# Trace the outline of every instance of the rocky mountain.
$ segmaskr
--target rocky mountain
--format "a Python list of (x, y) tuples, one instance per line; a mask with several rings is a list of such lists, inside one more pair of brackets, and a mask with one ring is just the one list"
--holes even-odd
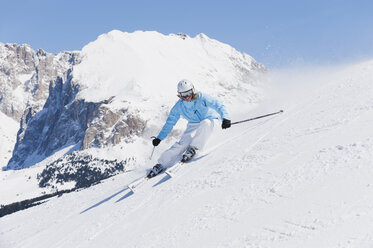
[(7, 44), (0, 43), (0, 111), (18, 121), (27, 109), (26, 115), (32, 112), (36, 113), (41, 110), (49, 93), (49, 86), (51, 82), (55, 81), (57, 77), (67, 78), (67, 71), (79, 62), (79, 52), (62, 52), (56, 55), (48, 53), (41, 49), (35, 51), (29, 45)]
[[(15, 121), (11, 126), (7, 120), (0, 123), (1, 136), (8, 137), (2, 140), (1, 147), (5, 148), (1, 153), (2, 158), (0, 159), (1, 165), (9, 161), (9, 149), (13, 149), (17, 136), (18, 144), (22, 139), (29, 120), (38, 112), (42, 109), (45, 102), (49, 95), (49, 90), (50, 84), (55, 82), (58, 77), (66, 79), (69, 71), (75, 64), (79, 63), (80, 59), (79, 52), (62, 52), (56, 55), (48, 53), (41, 49), (35, 51), (29, 45), (7, 44), (0, 43), (0, 112), (11, 118)], [(19, 128), (17, 135), (16, 128)]]
[[(76, 99), (76, 95), (79, 90), (79, 85), (73, 82), (70, 74), (65, 82), (59, 77), (50, 87), (50, 93), (43, 109), (29, 120), (23, 136), (19, 135), (14, 151), (13, 156), (10, 161), (7, 168), (12, 169), (19, 169), (30, 166), (53, 154), (55, 152), (64, 147), (71, 145), (76, 149), (85, 149), (91, 147), (102, 147), (109, 144), (118, 144), (119, 137), (123, 137), (128, 140), (133, 135), (139, 135), (146, 124), (138, 117), (133, 114), (127, 114), (126, 108), (115, 112), (106, 106), (110, 100), (97, 102), (88, 102), (83, 99)], [(105, 137), (104, 133), (109, 130), (113, 130), (112, 135)]]
[[(126, 33), (115, 30), (107, 34), (102, 35), (95, 41), (90, 43), (79, 53), (63, 53), (53, 56), (41, 50), (34, 52), (26, 45), (21, 46), (5, 44), (1, 46), (2, 65), (1, 70), (6, 79), (2, 81), (1, 111), (15, 118), (21, 117), (21, 125), (12, 157), (5, 169), (22, 169), (33, 165), (61, 150), (67, 148), (66, 152), (91, 148), (120, 147), (123, 158), (130, 157), (143, 157), (144, 149), (138, 149), (140, 143), (147, 144), (144, 139), (149, 139), (150, 135), (156, 135), (167, 116), (167, 112), (176, 100), (176, 84), (180, 79), (188, 78), (195, 82), (195, 87), (219, 98), (231, 109), (244, 104), (255, 104), (260, 98), (260, 90), (257, 79), (266, 71), (265, 67), (246, 54), (242, 53), (227, 45), (201, 34), (193, 38), (186, 35), (165, 35), (155, 32), (142, 32)], [(20, 104), (15, 104), (14, 99), (19, 95), (23, 99)], [(171, 137), (179, 134), (176, 130)]]

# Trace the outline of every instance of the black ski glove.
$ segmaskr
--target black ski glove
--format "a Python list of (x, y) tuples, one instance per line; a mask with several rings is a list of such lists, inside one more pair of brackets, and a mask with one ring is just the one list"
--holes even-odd
[(225, 119), (223, 119), (222, 125), (222, 129), (230, 128), (231, 126), (231, 120)]
[(154, 146), (158, 146), (160, 144), (161, 140), (158, 138), (156, 138), (152, 140), (153, 147)]

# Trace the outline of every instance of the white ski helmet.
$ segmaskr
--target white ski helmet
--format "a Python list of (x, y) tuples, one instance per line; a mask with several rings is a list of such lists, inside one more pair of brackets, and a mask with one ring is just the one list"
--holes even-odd
[(183, 96), (190, 95), (194, 94), (194, 87), (192, 83), (188, 80), (187, 79), (183, 79), (178, 83), (177, 90), (179, 94), (179, 96)]

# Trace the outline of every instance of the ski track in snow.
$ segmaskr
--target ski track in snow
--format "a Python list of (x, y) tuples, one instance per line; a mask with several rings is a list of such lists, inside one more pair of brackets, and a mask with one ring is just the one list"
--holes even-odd
[(90, 188), (53, 199), (42, 205), (0, 218), (0, 247), (242, 247), (373, 247), (373, 185), (372, 181), (373, 141), (371, 124), (373, 120), (373, 88), (371, 84), (373, 63), (367, 63), (342, 72), (332, 81), (310, 92), (299, 102), (289, 102), (291, 107), (282, 114), (265, 119), (234, 126), (228, 131), (219, 133), (218, 144), (206, 151), (208, 155), (184, 165), (173, 179), (165, 181), (164, 175), (152, 179), (135, 194), (131, 194), (124, 187), (139, 175), (135, 172), (122, 174)]

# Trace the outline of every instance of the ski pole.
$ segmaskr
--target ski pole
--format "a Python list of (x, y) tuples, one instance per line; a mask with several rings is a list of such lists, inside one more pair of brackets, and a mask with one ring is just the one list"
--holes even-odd
[[(149, 158), (149, 160), (151, 160), (155, 149), (155, 146), (153, 146), (152, 152)], [(154, 139), (157, 137), (153, 136), (150, 138)]]
[(281, 110), (280, 111), (264, 115), (255, 117), (253, 118), (248, 119), (235, 122), (231, 123), (231, 125), (237, 124), (250, 121), (266, 117), (278, 114), (283, 112), (285, 111)]
[(153, 149), (151, 154), (149, 158), (149, 160), (151, 160), (155, 149), (155, 146), (153, 146)]

